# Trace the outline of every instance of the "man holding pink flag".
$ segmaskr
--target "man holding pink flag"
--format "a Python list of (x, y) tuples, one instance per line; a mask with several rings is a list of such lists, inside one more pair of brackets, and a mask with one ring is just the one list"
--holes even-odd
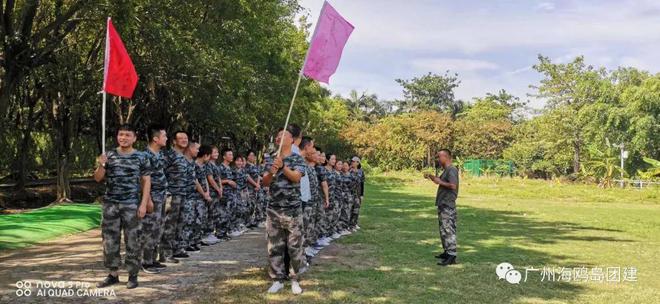
[[(292, 142), (288, 128), (289, 120), (302, 75), (321, 82), (328, 83), (330, 77), (337, 69), (343, 49), (354, 27), (347, 21), (326, 1), (323, 6), (313, 35), (310, 44), (304, 64), (298, 79), (284, 127), (278, 135), (279, 148), (274, 160), (264, 175), (264, 185), (282, 185), (287, 191), (279, 191), (282, 195), (277, 199), (272, 200), (267, 210), (267, 229), (269, 268), (269, 275), (274, 282), (267, 293), (278, 293), (284, 286), (284, 280), (290, 277), (292, 294), (301, 294), (303, 290), (299, 284), (300, 275), (306, 270), (303, 252), (303, 242), (300, 237), (304, 228), (302, 218), (302, 205), (299, 182), (303, 175), (289, 168)], [(290, 262), (288, 268), (285, 262), (287, 253), (289, 253)], [(275, 198), (277, 192), (271, 187), (271, 194)], [(303, 160), (300, 168), (304, 168)]]

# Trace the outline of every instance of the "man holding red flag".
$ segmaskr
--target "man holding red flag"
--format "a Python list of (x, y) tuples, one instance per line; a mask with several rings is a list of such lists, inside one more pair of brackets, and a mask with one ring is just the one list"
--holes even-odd
[(123, 44), (109, 17), (107, 23), (103, 89), (102, 122), (102, 153), (97, 160), (98, 166), (94, 173), (94, 177), (97, 182), (105, 181), (106, 191), (103, 201), (102, 235), (103, 239), (104, 265), (111, 271), (107, 278), (96, 285), (100, 288), (109, 286), (119, 282), (118, 271), (121, 264), (120, 245), (122, 229), (125, 236), (125, 264), (129, 274), (127, 288), (132, 289), (138, 286), (138, 273), (141, 267), (141, 247), (139, 235), (141, 228), (141, 221), (145, 214), (153, 209), (150, 194), (151, 183), (150, 179), (151, 167), (145, 154), (134, 149), (133, 145), (137, 139), (135, 129), (129, 125), (121, 125), (117, 132), (117, 141), (118, 147), (106, 153), (105, 148), (105, 125), (106, 93), (108, 93), (127, 98), (131, 98), (135, 89), (138, 77), (132, 62)]

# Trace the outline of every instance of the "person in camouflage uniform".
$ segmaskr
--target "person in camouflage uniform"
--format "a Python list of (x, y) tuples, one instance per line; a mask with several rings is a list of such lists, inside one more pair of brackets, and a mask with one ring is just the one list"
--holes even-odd
[(261, 218), (258, 197), (261, 190), (261, 169), (256, 163), (256, 154), (252, 151), (248, 151), (247, 156), (247, 160), (246, 171), (248, 175), (249, 204), (250, 208), (248, 212), (249, 216), (248, 226), (251, 228), (257, 227)]
[(136, 140), (135, 129), (129, 125), (123, 125), (118, 128), (117, 137), (118, 147), (98, 157), (98, 166), (94, 173), (94, 177), (97, 182), (105, 181), (106, 188), (102, 207), (102, 229), (104, 266), (110, 270), (109, 274), (103, 281), (98, 283), (97, 287), (102, 288), (118, 283), (118, 270), (121, 265), (120, 245), (122, 229), (125, 237), (125, 264), (129, 274), (127, 288), (134, 288), (138, 286), (137, 276), (140, 269), (141, 248), (140, 239), (141, 220), (147, 212), (150, 194), (150, 179), (151, 171), (149, 161), (144, 153), (134, 150), (133, 145)]
[(208, 225), (206, 231), (208, 234), (206, 242), (211, 243), (215, 243), (226, 238), (227, 234), (226, 225), (228, 224), (224, 221), (227, 217), (226, 213), (227, 211), (220, 201), (223, 192), (219, 166), (216, 163), (220, 154), (218, 148), (212, 145), (212, 152), (210, 161), (206, 164), (207, 179), (209, 184), (212, 201), (209, 213)]
[(167, 187), (167, 182), (164, 170), (165, 164), (161, 149), (167, 145), (167, 136), (164, 126), (153, 125), (148, 128), (149, 144), (147, 148), (144, 152), (150, 164), (151, 170), (151, 185), (150, 202), (153, 207), (153, 211), (145, 216), (142, 222), (142, 268), (145, 273), (159, 273), (158, 269), (166, 267), (156, 260), (157, 248), (162, 236), (163, 226), (165, 211), (164, 207)]
[(359, 214), (362, 202), (364, 187), (365, 178), (364, 171), (361, 169), (360, 160), (357, 156), (352, 158), (352, 173), (355, 181), (354, 186), (354, 203), (352, 211), (351, 222), (351, 228), (355, 230), (359, 229), (358, 222)]
[(344, 207), (345, 203), (345, 198), (343, 188), (342, 170), (343, 166), (343, 161), (337, 160), (335, 164), (334, 170), (332, 171), (334, 187), (333, 188), (333, 193), (335, 205), (333, 209), (333, 213), (332, 228), (334, 232), (333, 237), (335, 240), (341, 236), (341, 219), (342, 211)]
[[(263, 177), (263, 184), (270, 187), (271, 198), (267, 211), (267, 220), (266, 229), (268, 242), (269, 274), (274, 281), (268, 293), (278, 292), (283, 286), (283, 282), (288, 276), (292, 281), (292, 290), (296, 295), (302, 292), (298, 282), (299, 277), (306, 269), (306, 264), (303, 246), (302, 202), (300, 198), (300, 180), (304, 176), (306, 164), (301, 156), (293, 153), (291, 147), (293, 141), (290, 130), (282, 130), (277, 134), (276, 145), (282, 143), (280, 155), (273, 159)], [(289, 270), (285, 265), (285, 256), (288, 252), (289, 260)]]
[(325, 173), (326, 179), (328, 185), (330, 201), (330, 206), (326, 210), (326, 217), (327, 223), (326, 228), (328, 240), (332, 240), (335, 236), (336, 230), (336, 215), (339, 210), (341, 202), (338, 199), (337, 192), (338, 194), (337, 183), (337, 176), (335, 173), (335, 167), (337, 162), (336, 155), (332, 154), (327, 154), (327, 161)]
[(341, 178), (343, 201), (344, 203), (342, 207), (340, 219), (341, 234), (345, 235), (350, 233), (349, 229), (350, 227), (350, 222), (354, 200), (353, 189), (353, 185), (354, 181), (353, 177), (350, 172), (350, 168), (348, 162), (343, 162), (341, 170)]
[(249, 216), (248, 217), (249, 203), (248, 176), (245, 167), (245, 157), (239, 154), (235, 159), (235, 167), (236, 179), (238, 194), (238, 205), (236, 209), (237, 215), (236, 220), (236, 224), (242, 233), (245, 229)]
[(188, 163), (185, 158), (184, 153), (188, 146), (188, 136), (186, 132), (182, 131), (178, 131), (174, 133), (174, 140), (173, 147), (163, 154), (165, 161), (165, 172), (168, 186), (167, 190), (168, 196), (166, 197), (164, 231), (161, 239), (160, 252), (160, 262), (178, 263), (177, 257), (183, 258), (188, 257), (183, 248), (179, 247), (177, 239), (181, 228), (180, 224), (181, 209), (189, 190), (186, 182), (188, 174)]
[(329, 212), (326, 212), (330, 206), (330, 202), (329, 189), (327, 179), (326, 168), (325, 166), (327, 162), (325, 153), (317, 150), (317, 166), (315, 167), (318, 181), (319, 181), (319, 191), (321, 195), (323, 203), (319, 205), (317, 212), (317, 229), (316, 233), (318, 241), (317, 240), (317, 249), (321, 249), (318, 246), (322, 246), (323, 241), (328, 235), (328, 218)]
[(197, 219), (196, 212), (196, 206), (197, 202), (195, 198), (196, 187), (198, 183), (196, 178), (195, 171), (196, 166), (194, 158), (196, 157), (199, 148), (199, 144), (194, 142), (189, 145), (184, 154), (186, 161), (186, 173), (184, 177), (185, 179), (186, 195), (181, 208), (181, 215), (179, 221), (179, 227), (177, 239), (178, 246), (189, 252), (199, 251), (200, 249), (194, 246), (194, 233)]
[(319, 184), (315, 168), (317, 164), (317, 155), (313, 139), (307, 136), (303, 136), (301, 141), (300, 146), (302, 156), (305, 158), (306, 164), (306, 170), (305, 174), (309, 177), (311, 197), (309, 201), (303, 205), (304, 240), (305, 254), (309, 257), (313, 257), (316, 253), (311, 246), (316, 242), (316, 236), (317, 215), (319, 207), (322, 203), (320, 192)]
[(263, 180), (262, 176), (268, 171), (267, 164), (271, 162), (269, 154), (265, 153), (263, 157), (262, 162), (260, 166), (260, 181), (261, 189), (258, 193), (258, 197), (257, 199), (258, 203), (258, 207), (260, 216), (259, 221), (261, 225), (265, 225), (266, 215), (266, 210), (270, 197), (269, 187), (263, 184)]
[(195, 210), (195, 219), (193, 229), (193, 247), (200, 248), (199, 246), (210, 245), (202, 242), (206, 235), (205, 229), (207, 225), (209, 206), (212, 201), (210, 194), (210, 189), (208, 185), (208, 174), (206, 170), (206, 165), (210, 159), (212, 151), (211, 145), (201, 145), (196, 153), (195, 166), (195, 190), (191, 198), (194, 202)]
[(221, 154), (223, 158), (223, 162), (219, 166), (223, 189), (223, 195), (221, 202), (227, 212), (226, 214), (227, 218), (223, 220), (227, 223), (226, 229), (228, 234), (232, 236), (237, 236), (238, 228), (236, 225), (236, 209), (238, 205), (238, 186), (236, 182), (236, 176), (235, 172), (230, 166), (234, 159), (232, 149), (226, 148), (222, 150)]
[(456, 200), (459, 188), (459, 173), (457, 168), (452, 165), (452, 156), (450, 150), (446, 149), (442, 149), (436, 155), (438, 161), (443, 168), (443, 171), (440, 177), (428, 174), (423, 175), (438, 185), (438, 189), (436, 199), (440, 236), (442, 245), (444, 252), (435, 257), (442, 260), (437, 265), (445, 266), (457, 263), (457, 257), (456, 220), (457, 216), (456, 209)]

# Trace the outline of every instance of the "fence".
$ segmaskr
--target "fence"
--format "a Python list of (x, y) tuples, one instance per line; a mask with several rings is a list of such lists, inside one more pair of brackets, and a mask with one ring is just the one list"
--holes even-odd
[(498, 160), (476, 159), (467, 159), (463, 164), (463, 170), (472, 176), (490, 175), (494, 174), (502, 176), (512, 176), (514, 173), (514, 166), (512, 161)]

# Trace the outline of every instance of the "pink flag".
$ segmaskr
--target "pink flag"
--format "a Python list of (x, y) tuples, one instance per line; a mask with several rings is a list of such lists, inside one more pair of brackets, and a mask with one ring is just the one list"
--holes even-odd
[(307, 56), (303, 69), (303, 74), (308, 77), (324, 83), (329, 83), (329, 78), (336, 70), (340, 60), (343, 49), (354, 27), (347, 21), (326, 1), (323, 6), (313, 35), (311, 41)]

